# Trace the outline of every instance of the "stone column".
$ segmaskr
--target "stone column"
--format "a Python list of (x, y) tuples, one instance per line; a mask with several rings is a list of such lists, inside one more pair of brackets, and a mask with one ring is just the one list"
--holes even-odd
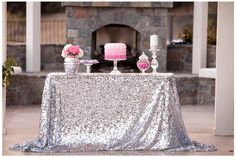
[(208, 15), (208, 2), (194, 2), (194, 10), (193, 29), (193, 48), (192, 67), (192, 73), (198, 74), (200, 68), (205, 68), (206, 66), (207, 48), (207, 33)]
[(215, 118), (214, 135), (234, 135), (234, 69), (234, 12), (234, 2), (218, 2), (217, 32), (216, 59), (216, 87), (215, 114)]
[[(1, 41), (2, 45), (2, 63), (3, 65), (6, 59), (7, 53), (7, 51), (6, 53), (7, 45), (7, 2), (2, 2), (2, 43)], [(6, 134), (5, 122), (3, 121), (5, 121), (6, 105), (6, 87), (3, 87), (2, 90), (2, 124), (3, 134)]]
[(40, 19), (41, 14), (40, 16), (41, 11), (40, 2), (27, 2), (26, 11), (26, 71), (29, 72), (40, 72), (41, 55), (40, 52), (41, 39), (40, 32), (41, 34), (40, 27), (41, 22)]

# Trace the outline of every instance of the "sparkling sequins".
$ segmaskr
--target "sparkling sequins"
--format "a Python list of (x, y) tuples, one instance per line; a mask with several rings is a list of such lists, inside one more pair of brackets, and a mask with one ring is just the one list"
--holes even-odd
[(39, 137), (35, 140), (28, 141), (21, 144), (12, 145), (10, 149), (14, 150), (38, 152), (64, 152), (87, 151), (110, 150), (152, 150), (175, 151), (213, 151), (217, 149), (213, 146), (198, 143), (190, 140), (185, 129), (181, 113), (178, 95), (176, 88), (174, 75), (170, 73), (146, 74), (124, 74), (120, 75), (100, 74), (78, 74), (74, 76), (68, 76), (63, 73), (50, 73), (47, 77), (45, 83), (42, 101), (39, 133)]

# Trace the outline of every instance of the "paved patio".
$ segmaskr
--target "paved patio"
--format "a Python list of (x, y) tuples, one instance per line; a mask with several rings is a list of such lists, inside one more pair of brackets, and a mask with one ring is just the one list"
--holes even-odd
[(66, 153), (25, 153), (14, 151), (7, 150), (10, 144), (20, 143), (30, 139), (35, 139), (37, 136), (39, 123), (40, 113), (40, 105), (25, 106), (27, 107), (19, 106), (13, 106), (7, 107), (6, 118), (7, 134), (3, 136), (3, 155), (233, 155), (234, 145), (234, 136), (214, 136), (212, 132), (213, 132), (214, 118), (214, 106), (200, 106), (202, 105), (194, 106), (190, 105), (182, 106), (182, 112), (186, 128), (188, 132), (191, 139), (202, 143), (209, 144), (213, 144), (217, 147), (218, 151), (212, 152), (176, 152), (172, 153), (168, 152), (148, 151), (112, 151), (103, 152), (105, 151), (97, 152)]

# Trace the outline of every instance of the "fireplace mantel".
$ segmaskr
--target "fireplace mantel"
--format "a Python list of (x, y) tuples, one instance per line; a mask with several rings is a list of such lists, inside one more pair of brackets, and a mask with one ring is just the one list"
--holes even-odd
[(63, 1), (62, 6), (69, 7), (73, 6), (74, 7), (124, 7), (133, 8), (131, 7), (140, 8), (172, 8), (173, 6), (173, 2), (64, 2)]

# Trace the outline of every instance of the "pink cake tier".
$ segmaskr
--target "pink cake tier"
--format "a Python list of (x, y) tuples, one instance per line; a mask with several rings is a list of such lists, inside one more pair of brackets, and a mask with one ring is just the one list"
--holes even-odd
[(109, 43), (105, 44), (105, 60), (126, 60), (126, 45), (122, 43)]

